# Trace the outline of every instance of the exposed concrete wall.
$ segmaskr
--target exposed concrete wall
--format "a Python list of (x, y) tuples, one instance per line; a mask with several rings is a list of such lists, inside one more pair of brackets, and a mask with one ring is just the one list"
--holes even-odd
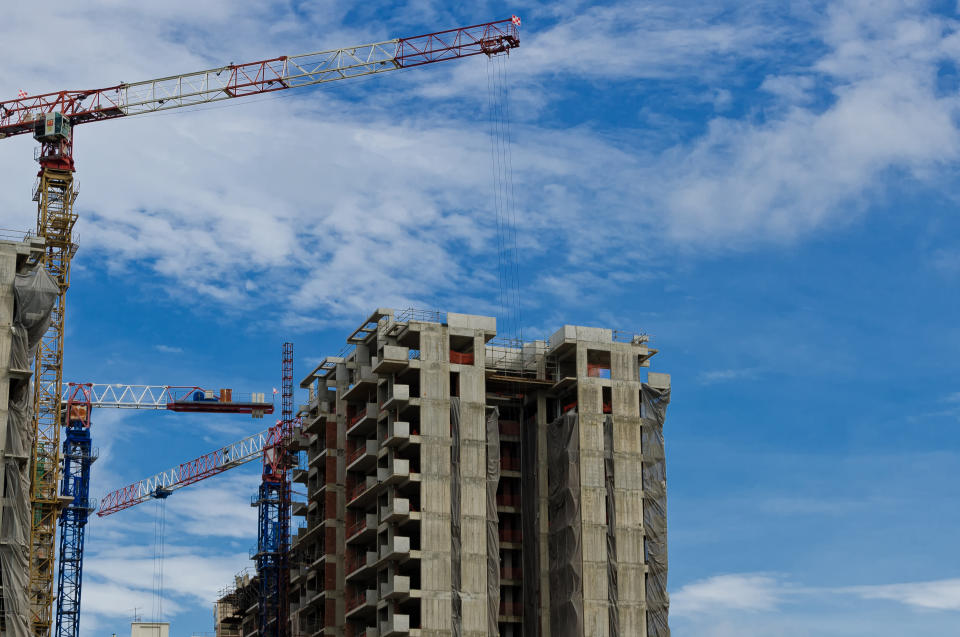
[(603, 422), (602, 388), (605, 383), (604, 379), (587, 377), (587, 346), (581, 342), (577, 344), (578, 396), (580, 448), (581, 506), (583, 565), (584, 628), (585, 635), (601, 637), (608, 635), (608, 605), (606, 537), (607, 533), (604, 472)]
[[(303, 634), (347, 635), (349, 621), (354, 635), (407, 634), (406, 621), (424, 637), (487, 637), (497, 632), (506, 637), (529, 633), (538, 624), (537, 635), (547, 637), (571, 626), (551, 626), (548, 423), (573, 402), (579, 412), (573, 450), (579, 457), (575, 480), (580, 511), (576, 526), (582, 534), (576, 571), (582, 572), (583, 635), (647, 636), (645, 583), (640, 399), (641, 373), (649, 352), (642, 337), (620, 343), (624, 335), (607, 329), (564, 326), (546, 342), (524, 345), (524, 366), (492, 354), (488, 341), (496, 334), (494, 318), (448, 313), (445, 319), (395, 321), (391, 312), (380, 310), (365, 325), (380, 323), (375, 331), (365, 327), (354, 332), (355, 351), (344, 359), (328, 358), (336, 364), (311, 396), (311, 405), (335, 396), (337, 425), (327, 453), (335, 469), (336, 485), (325, 479), (326, 463), (319, 463), (320, 478), (336, 499), (328, 515), (332, 530), (326, 560), (335, 566), (335, 590), (327, 588), (328, 628)], [(497, 407), (506, 426), (522, 428), (497, 442), (509, 469), (499, 474), (500, 541), (487, 542), (487, 409)], [(488, 618), (489, 607), (499, 608), (487, 585), (489, 557), (511, 575), (522, 565), (522, 586), (537, 582), (530, 599), (521, 595), (520, 575), (500, 576), (499, 617)], [(386, 555), (395, 539), (402, 542), (419, 528), (402, 558)], [(353, 561), (350, 574), (344, 561), (347, 554), (374, 559), (364, 571)], [(385, 513), (399, 499), (411, 509), (401, 519)], [(408, 479), (391, 476), (395, 463), (411, 463)], [(650, 385), (669, 385), (669, 375), (647, 374)], [(345, 490), (366, 476), (367, 490), (346, 495)], [(362, 460), (358, 444), (373, 444), (377, 453)], [(475, 353), (472, 364), (458, 355), (451, 364), (451, 350)], [(352, 425), (349, 416), (376, 414), (375, 418)], [(456, 437), (452, 436), (451, 403), (457, 405)], [(373, 592), (373, 602), (357, 602), (356, 593)], [(539, 527), (527, 526), (528, 514), (539, 512)], [(523, 520), (518, 520), (519, 504), (521, 484)], [(503, 417), (512, 404), (520, 413)], [(522, 486), (527, 479), (535, 481), (528, 491)], [(534, 567), (525, 556), (536, 555)], [(357, 514), (366, 515), (362, 528)], [(315, 438), (321, 428), (311, 426)]]
[[(473, 365), (451, 365), (451, 371), (458, 374), (461, 411), (461, 520), (462, 540), (461, 547), (462, 597), (464, 637), (485, 637), (487, 633), (487, 588), (486, 569), (487, 557), (486, 524), (486, 413), (484, 358), (476, 355)], [(484, 341), (482, 337), (474, 337), (473, 351), (483, 351)]]
[(421, 323), (420, 328), (420, 353), (421, 489), (421, 560), (421, 582), (422, 588), (421, 633), (422, 637), (449, 637), (452, 632), (451, 566), (450, 435), (449, 365), (448, 360), (449, 341), (446, 328), (434, 323)]
[(611, 358), (613, 441), (613, 451), (615, 470), (616, 532), (617, 552), (618, 611), (621, 634), (642, 637), (647, 633), (644, 618), (644, 574), (642, 509), (643, 501), (641, 466), (639, 391), (637, 356), (629, 345), (618, 345), (613, 349)]

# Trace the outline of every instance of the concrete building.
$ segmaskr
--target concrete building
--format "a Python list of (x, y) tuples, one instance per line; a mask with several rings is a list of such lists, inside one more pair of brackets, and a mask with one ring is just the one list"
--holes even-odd
[(310, 391), (293, 444), (304, 456), (292, 479), (306, 488), (308, 500), (294, 504), (293, 515), (303, 519), (291, 542), (291, 635), (391, 636), (599, 636), (663, 637), (670, 634), (667, 625), (666, 495), (662, 427), (670, 392), (670, 375), (647, 372), (653, 355), (645, 336), (595, 328), (563, 326), (546, 341), (498, 342), (494, 317), (379, 309), (351, 334), (341, 354), (325, 358), (300, 384)]
[(258, 578), (251, 573), (252, 569), (248, 568), (236, 575), (233, 584), (222, 591), (214, 606), (215, 637), (256, 637), (259, 631), (258, 596)]
[(0, 636), (25, 637), (30, 633), (30, 612), (27, 588), (29, 577), (30, 510), (30, 459), (34, 436), (32, 417), (31, 371), (38, 343), (46, 329), (56, 292), (56, 285), (45, 271), (37, 265), (44, 249), (44, 240), (36, 238), (28, 238), (22, 241), (0, 240)]
[(169, 637), (169, 622), (131, 622), (131, 637)]

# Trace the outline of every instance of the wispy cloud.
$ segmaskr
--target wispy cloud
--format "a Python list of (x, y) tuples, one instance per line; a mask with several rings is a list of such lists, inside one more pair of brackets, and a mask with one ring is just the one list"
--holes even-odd
[(727, 574), (696, 581), (682, 587), (671, 595), (671, 612), (680, 615), (709, 612), (720, 610), (749, 611), (770, 611), (776, 609), (783, 601), (786, 596), (783, 582), (768, 574)]
[(792, 583), (783, 574), (751, 573), (718, 575), (688, 583), (671, 594), (671, 613), (681, 617), (700, 614), (722, 614), (747, 611), (760, 612), (778, 612), (787, 604), (800, 602), (811, 603), (818, 598), (824, 599), (834, 596), (848, 596), (866, 600), (890, 601), (917, 609), (960, 611), (960, 578), (929, 581), (840, 587), (820, 586), (803, 586)]
[(154, 347), (157, 351), (164, 353), (178, 354), (183, 352), (183, 349), (181, 347), (159, 344)]
[(900, 584), (850, 587), (839, 591), (859, 596), (866, 599), (894, 601), (914, 608), (960, 611), (960, 579), (948, 579), (936, 581), (904, 583)]
[(760, 371), (756, 368), (748, 368), (734, 368), (711, 370), (700, 373), (698, 379), (701, 384), (708, 385), (741, 380), (749, 380), (757, 378)]

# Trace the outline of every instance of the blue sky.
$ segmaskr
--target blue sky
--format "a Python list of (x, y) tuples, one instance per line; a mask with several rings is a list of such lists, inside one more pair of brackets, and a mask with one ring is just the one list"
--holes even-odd
[[(546, 335), (564, 322), (647, 331), (660, 351), (653, 368), (673, 374), (674, 394), (667, 425), (672, 628), (679, 637), (951, 635), (960, 617), (960, 577), (954, 550), (960, 409), (957, 287), (960, 268), (956, 190), (960, 155), (960, 17), (956, 3), (911, 1), (763, 2), (520, 2), (511, 6), (431, 2), (346, 4), (233, 1), (140, 3), (95, 0), (42, 14), (23, 4), (5, 10), (0, 95), (110, 85), (237, 62), (413, 34), (517, 14), (523, 18), (522, 47), (508, 60), (525, 336)], [(376, 306), (438, 307), (472, 313), (496, 313), (496, 260), (484, 59), (473, 59), (221, 107), (93, 124), (77, 128), (79, 244), (69, 302), (65, 378), (82, 381), (230, 386), (239, 391), (266, 391), (278, 384), (280, 343), (295, 341), (298, 380)], [(165, 609), (176, 636), (212, 630), (211, 601), (255, 544), (255, 465), (179, 492), (167, 502)], [(103, 411), (95, 415), (95, 490), (102, 493), (256, 431), (267, 420)], [(83, 634), (125, 634), (134, 607), (151, 616), (155, 507), (153, 503), (90, 524)], [(34, 224), (32, 140), (17, 137), (0, 148), (0, 226), (23, 229)]]

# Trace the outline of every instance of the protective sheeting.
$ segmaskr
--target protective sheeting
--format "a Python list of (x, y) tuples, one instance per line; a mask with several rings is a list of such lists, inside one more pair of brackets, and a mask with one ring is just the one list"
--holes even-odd
[[(6, 438), (6, 450), (9, 456), (2, 468), (4, 475), (3, 511), (0, 517), (0, 535), (4, 541), (0, 546), (0, 575), (3, 587), (4, 630), (7, 637), (28, 637), (30, 633), (28, 619), (30, 609), (27, 595), (28, 581), (28, 551), (30, 518), (29, 491), (29, 471), (24, 462), (33, 443), (31, 391), (28, 382), (10, 382)], [(35, 357), (40, 341), (50, 324), (50, 315), (59, 292), (58, 286), (52, 276), (40, 265), (33, 269), (16, 275), (14, 283), (14, 307), (9, 368), (19, 370), (29, 370)]]
[(19, 325), (15, 324), (11, 326), (11, 349), (9, 367), (15, 370), (29, 370), (31, 365), (31, 361), (27, 330)]
[(521, 514), (522, 542), (522, 567), (523, 579), (522, 590), (524, 610), (523, 619), (523, 635), (542, 635), (540, 619), (541, 595), (540, 543), (541, 527), (540, 469), (538, 451), (538, 436), (541, 431), (539, 426), (525, 423), (521, 429), (521, 465), (523, 469), (521, 481), (521, 501), (524, 505)]
[(462, 582), (461, 559), (461, 439), (460, 431), (461, 421), (460, 397), (451, 397), (450, 401), (451, 447), (450, 455), (451, 461), (450, 493), (451, 499), (451, 569), (452, 633), (453, 637), (462, 637), (462, 607), (461, 586)]
[(615, 483), (613, 446), (613, 418), (609, 415), (605, 418), (604, 427), (604, 472), (606, 499), (607, 522), (606, 545), (607, 551), (608, 599), (608, 613), (609, 637), (619, 637), (620, 631), (618, 597), (618, 563), (617, 559)]
[(0, 529), (0, 535), (5, 543), (9, 543), (26, 546), (29, 538), (29, 509), (28, 496), (29, 490), (26, 477), (20, 469), (16, 460), (7, 459), (2, 468), (5, 474), (4, 479), (4, 492), (3, 497), (5, 502)]
[(26, 547), (7, 544), (0, 544), (0, 576), (2, 580), (4, 595), (4, 613), (5, 633), (6, 637), (29, 637), (30, 633), (28, 622), (29, 604), (27, 596), (28, 582), (28, 557)]
[(29, 506), (28, 500), (29, 486), (27, 478), (16, 460), (8, 458), (3, 465), (4, 479), (2, 522), (0, 533), (4, 540), (0, 547), (0, 580), (3, 586), (3, 601), (5, 634), (10, 637), (25, 637), (29, 636), (27, 587), (28, 573)]
[(643, 383), (641, 387), (641, 409), (642, 486), (644, 493), (643, 505), (644, 543), (644, 557), (649, 569), (646, 583), (647, 637), (670, 637), (668, 620), (669, 600), (667, 593), (667, 574), (668, 568), (667, 551), (666, 490), (665, 457), (663, 431), (666, 409), (670, 399), (670, 389), (657, 389)]
[(31, 353), (35, 353), (34, 348), (48, 328), (51, 318), (50, 314), (59, 292), (55, 279), (40, 265), (32, 269), (16, 275), (14, 283), (15, 310), (13, 323), (26, 329)]
[(500, 478), (500, 460), (499, 410), (495, 408), (488, 411), (486, 422), (486, 531), (487, 575), (487, 634), (492, 637), (499, 636), (498, 618), (500, 598), (499, 537), (499, 519), (497, 508), (496, 495)]
[(547, 427), (549, 534), (548, 538), (551, 634), (556, 637), (581, 637), (584, 633), (582, 554), (579, 443), (579, 422), (576, 410), (571, 410), (558, 418)]
[(32, 418), (32, 395), (29, 384), (25, 382), (10, 382), (9, 395), (6, 440), (7, 454), (27, 458), (33, 441), (33, 434), (31, 430)]

